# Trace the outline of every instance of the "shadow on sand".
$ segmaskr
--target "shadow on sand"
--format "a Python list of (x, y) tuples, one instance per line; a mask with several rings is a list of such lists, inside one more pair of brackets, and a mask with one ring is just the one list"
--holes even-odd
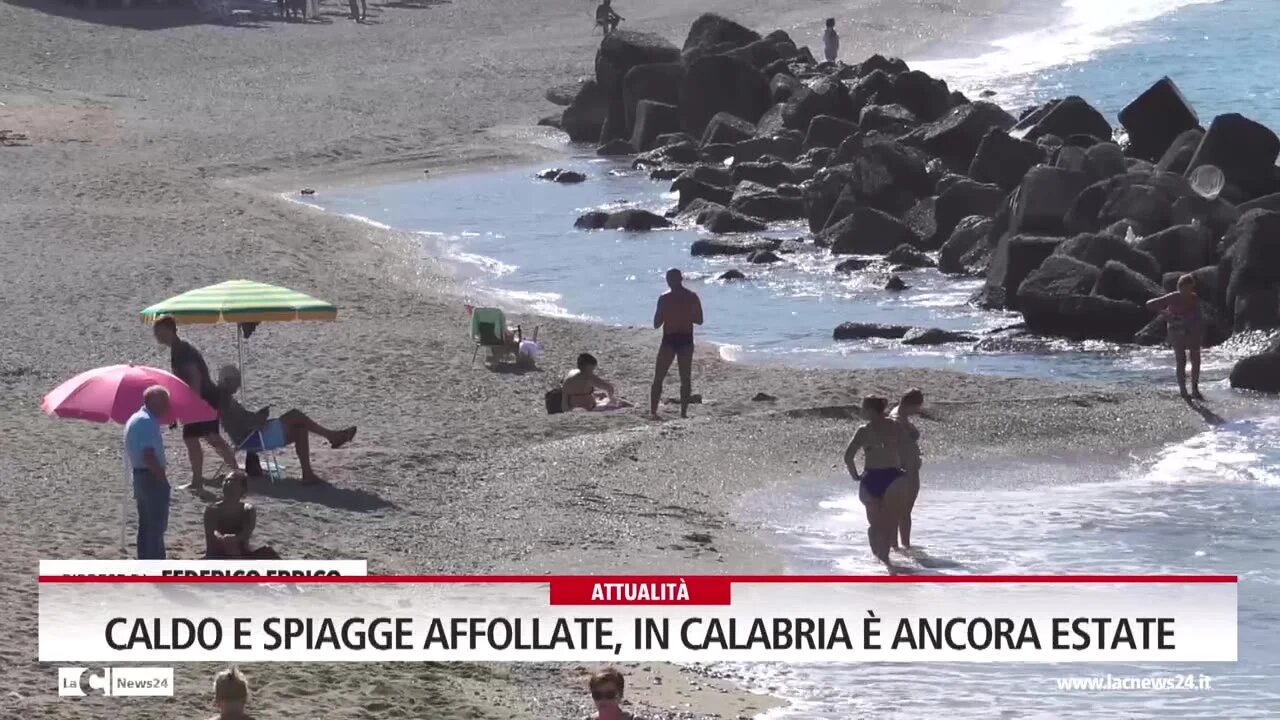
[(261, 29), (269, 27), (271, 23), (288, 22), (303, 24), (328, 24), (333, 21), (324, 18), (285, 20), (275, 15), (276, 5), (274, 1), (261, 0), (248, 11), (234, 12), (223, 18), (203, 11), (190, 2), (179, 2), (175, 0), (135, 0), (134, 7), (124, 8), (121, 0), (99, 0), (96, 7), (91, 7), (86, 0), (0, 0), (6, 4), (89, 23), (146, 31), (163, 30), (196, 25), (215, 24), (244, 29)]
[(265, 497), (317, 504), (332, 508), (357, 512), (370, 512), (391, 509), (399, 509), (397, 505), (369, 491), (335, 486), (323, 481), (317, 483), (305, 484), (293, 479), (286, 478), (273, 483), (264, 478), (251, 478), (251, 494)]
[(1184, 402), (1194, 411), (1208, 424), (1212, 426), (1220, 426), (1227, 422), (1224, 418), (1214, 412), (1202, 401), (1198, 401), (1188, 397), (1183, 397)]

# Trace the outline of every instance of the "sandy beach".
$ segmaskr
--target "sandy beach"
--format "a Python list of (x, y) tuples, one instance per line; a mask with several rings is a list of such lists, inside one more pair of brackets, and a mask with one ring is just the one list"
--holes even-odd
[[(644, 398), (658, 339), (652, 332), (517, 315), (549, 339), (539, 373), (495, 373), (472, 365), (465, 313), (446, 264), (423, 253), (417, 238), (326, 215), (280, 198), (296, 189), (559, 156), (564, 143), (533, 123), (556, 110), (543, 91), (591, 72), (593, 5), (582, 0), (548, 0), (536, 6), (491, 0), (371, 3), (369, 24), (354, 24), (331, 2), (315, 23), (203, 24), (179, 8), (86, 11), (54, 0), (17, 0), (0, 5), (0, 128), (27, 134), (27, 143), (0, 147), (0, 305), (7, 310), (0, 352), (0, 500), (8, 515), (0, 528), (0, 660), (8, 678), (0, 706), (4, 717), (87, 718), (123, 711), (130, 718), (194, 717), (210, 712), (206, 694), (215, 665), (178, 666), (178, 695), (170, 701), (58, 700), (53, 668), (36, 663), (36, 571), (39, 558), (120, 558), (120, 428), (41, 417), (38, 399), (60, 381), (90, 367), (126, 362), (168, 366), (137, 311), (183, 290), (241, 277), (286, 285), (338, 304), (339, 322), (265, 325), (252, 339), (246, 387), (255, 401), (279, 412), (297, 406), (327, 425), (359, 425), (358, 441), (341, 451), (317, 450), (315, 464), (329, 486), (255, 485), (260, 539), (290, 558), (367, 558), (374, 572), (766, 572), (780, 570), (781, 558), (734, 516), (742, 495), (800, 476), (833, 473), (861, 394), (924, 387), (934, 412), (924, 428), (929, 457), (979, 465), (985, 458), (1126, 452), (1189, 436), (1210, 422), (1166, 389), (1073, 385), (916, 370), (837, 372), (731, 364), (704, 350), (696, 357), (695, 386), (706, 400), (688, 421), (648, 422), (638, 413), (545, 416), (541, 397), (581, 350), (607, 357), (610, 374), (632, 400)], [(244, 668), (255, 688), (254, 713), (271, 718), (564, 718), (585, 715), (585, 668), (573, 666), (262, 665)], [(780, 27), (816, 48), (821, 16), (857, 17), (842, 46), (850, 61), (876, 52), (905, 55), (994, 18), (1003, 2), (851, 0), (795, 6), (775, 0), (618, 2), (628, 26), (680, 39), (697, 13), (719, 10), (763, 31)], [(660, 717), (751, 717), (771, 701), (659, 664), (629, 668), (628, 698)], [(199, 501), (176, 492), (168, 532), (170, 556), (195, 558), (202, 550)], [(234, 335), (228, 325), (183, 329), (213, 366), (235, 361)], [(1227, 419), (1250, 413), (1249, 400), (1223, 394), (1212, 407)], [(188, 474), (181, 441), (169, 434), (172, 476)]]

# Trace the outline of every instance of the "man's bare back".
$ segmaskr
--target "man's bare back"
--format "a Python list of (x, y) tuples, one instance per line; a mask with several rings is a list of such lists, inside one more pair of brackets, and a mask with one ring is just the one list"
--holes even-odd
[(682, 287), (681, 288), (669, 290), (661, 295), (658, 301), (655, 327), (662, 327), (664, 335), (681, 334), (693, 335), (694, 325), (702, 323), (702, 309), (700, 300), (696, 293)]

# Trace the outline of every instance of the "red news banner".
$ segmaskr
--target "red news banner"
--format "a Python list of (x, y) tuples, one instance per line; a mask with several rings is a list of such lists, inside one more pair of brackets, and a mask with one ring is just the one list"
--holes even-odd
[[(650, 661), (865, 661), (1180, 662), (1229, 661), (1237, 658), (1235, 576), (419, 576), (325, 576), (270, 578), (242, 576), (96, 578), (41, 576), (41, 661), (126, 662), (157, 661)], [(183, 603), (163, 589), (173, 582), (191, 585)]]

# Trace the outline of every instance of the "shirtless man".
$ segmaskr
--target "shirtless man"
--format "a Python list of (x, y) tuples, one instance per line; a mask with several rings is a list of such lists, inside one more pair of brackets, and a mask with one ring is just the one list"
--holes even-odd
[(598, 360), (588, 352), (578, 355), (577, 368), (567, 374), (562, 385), (562, 412), (566, 412), (579, 408), (590, 411), (601, 410), (610, 410), (629, 406), (626, 402), (617, 398), (615, 389), (609, 382), (595, 374), (598, 366)]
[(678, 360), (681, 383), (681, 417), (687, 417), (687, 409), (691, 392), (691, 368), (694, 346), (694, 325), (703, 325), (703, 310), (698, 295), (684, 287), (682, 274), (679, 269), (672, 268), (666, 272), (666, 281), (670, 289), (659, 297), (654, 318), (654, 329), (663, 328), (663, 338), (658, 352), (650, 399), (652, 417), (658, 419), (658, 408), (666, 375), (673, 360)]

